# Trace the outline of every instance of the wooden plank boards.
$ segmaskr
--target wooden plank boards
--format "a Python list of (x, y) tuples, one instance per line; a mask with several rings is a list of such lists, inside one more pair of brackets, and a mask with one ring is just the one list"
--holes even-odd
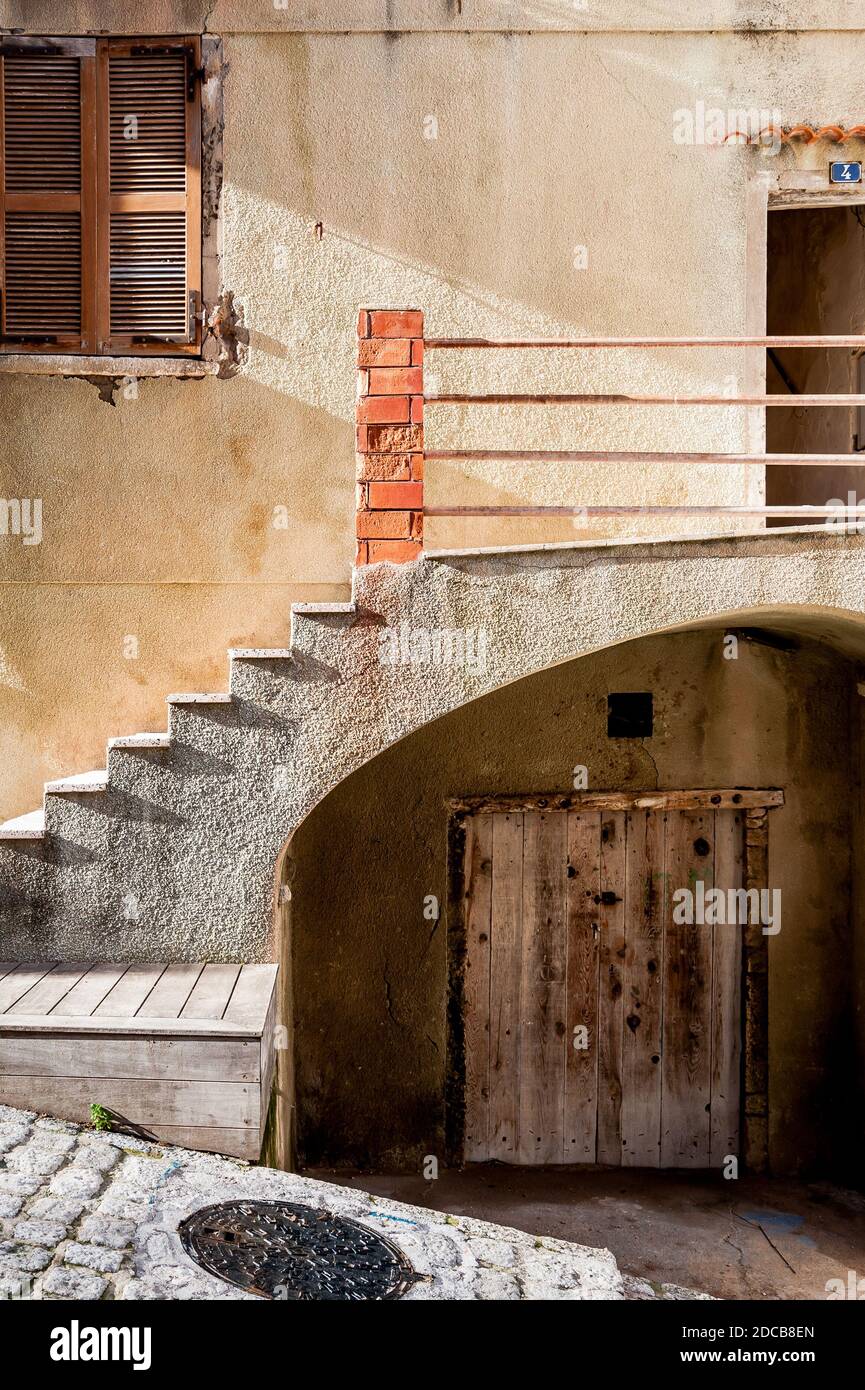
[(8, 1013), (25, 1012), (47, 1012), (61, 1001), (64, 997), (83, 976), (88, 968), (86, 964), (67, 964), (63, 963), (56, 966), (36, 983), (7, 1010)]
[(566, 820), (561, 814), (528, 811), (523, 817), (522, 923), (519, 1049), (519, 1132), (517, 1154), (518, 1163), (561, 1163), (563, 1147), (563, 1112), (566, 1002), (565, 993), (566, 939), (565, 931), (566, 865)]
[(3, 1036), (0, 1063), (4, 1074), (37, 1076), (135, 1079), (237, 1081), (258, 1083), (259, 1077), (259, 1046), (256, 1038), (210, 1040), (206, 1047), (197, 1039), (150, 1038), (144, 1041), (123, 1036), (75, 1035), (60, 1037), (23, 1033)]
[(260, 1093), (258, 1084), (127, 1078), (16, 1075), (0, 1072), (0, 1094), (3, 1103), (24, 1108), (33, 1106), (35, 1097), (39, 1097), (39, 1107), (51, 1114), (78, 1121), (89, 1121), (91, 1104), (97, 1103), (116, 1111), (134, 1123), (148, 1127), (161, 1125), (243, 1128), (259, 1125)]
[(7, 1013), (0, 1017), (0, 1036), (9, 1033), (27, 1031), (64, 1036), (84, 1032), (142, 1037), (168, 1035), (206, 1038), (211, 1037), (256, 1037), (260, 1031), (255, 1027), (221, 1019), (169, 1018), (134, 1017), (130, 1019), (96, 1015), (79, 1015), (59, 1016), (55, 1013), (31, 1015)]
[(601, 901), (598, 907), (600, 930), (599, 1006), (598, 1023), (598, 1106), (597, 1161), (602, 1164), (619, 1164), (621, 1160), (622, 1059), (624, 1018), (623, 997), (623, 974), (625, 951), (625, 843), (626, 823), (624, 811), (604, 812), (601, 818)]
[(96, 964), (91, 967), (50, 1012), (52, 1018), (71, 1016), (90, 1015), (114, 987), (128, 968), (124, 965)]
[(7, 973), (0, 983), (0, 1014), (4, 1013), (15, 1005), (20, 998), (24, 995), (54, 968), (55, 963), (20, 963)]
[[(709, 1119), (711, 1067), (711, 1022), (710, 1013), (712, 956), (711, 935), (701, 923), (678, 920), (685, 916), (679, 903), (671, 908), (666, 922), (661, 1147), (661, 1166), (674, 1168), (709, 1167)], [(672, 896), (684, 889), (696, 896), (698, 882), (712, 888), (714, 828), (712, 813), (684, 812), (668, 818), (666, 867), (668, 892)]]
[(275, 965), (132, 964), (47, 963), (10, 965), (0, 971), (0, 1104), (33, 1108), (74, 1120), (87, 1121), (92, 1103), (101, 1104), (166, 1141), (252, 1158), (259, 1157), (273, 1071), (277, 969)]
[(679, 809), (746, 809), (752, 807), (776, 807), (784, 804), (784, 790), (735, 788), (657, 791), (614, 791), (551, 793), (504, 796), (479, 796), (452, 798), (447, 802), (453, 814), (503, 813), (508, 812), (520, 813), (526, 810), (563, 810), (584, 811), (593, 810), (626, 811), (642, 809), (674, 810)]
[(98, 1028), (106, 1018), (125, 1028), (138, 1018), (164, 1022), (177, 1019), (193, 1025), (224, 1019), (239, 1033), (262, 1030), (276, 979), (277, 965), (263, 964), (232, 965), (193, 963), (162, 964), (12, 963), (0, 970), (0, 1014), (10, 1025), (22, 1014), (33, 1020), (43, 1017), (47, 1028), (55, 1022), (68, 1030), (69, 1020), (92, 1018)]
[(134, 1016), (166, 968), (164, 964), (148, 964), (142, 963), (130, 965), (115, 985), (94, 1009), (94, 1016), (125, 1018)]
[(490, 1158), (515, 1163), (519, 1145), (519, 1043), (521, 1008), (520, 988), (521, 974), (523, 815), (505, 813), (494, 818), (493, 835), (492, 917), (493, 925), (490, 970)]
[(639, 810), (627, 814), (625, 889), (627, 912), (623, 974), (624, 1021), (622, 1059), (622, 1165), (655, 1168), (660, 1165), (662, 1015), (663, 996), (665, 916), (664, 869), (666, 812)]
[(473, 817), (466, 827), (463, 919), (465, 924), (466, 945), (465, 1004), (465, 1052), (466, 1066), (465, 1089), (464, 1150), (465, 1161), (487, 1161), (490, 1157), (490, 990), (493, 822), (492, 816)]
[[(260, 1160), (262, 1147), (259, 1128), (250, 1126), (245, 1128), (185, 1125), (175, 1126), (161, 1123), (151, 1128), (161, 1143), (234, 1157), (256, 1162)], [(130, 1138), (129, 1147), (134, 1151), (136, 1147), (136, 1139)]]
[(714, 922), (706, 896), (715, 887), (737, 889), (742, 883), (745, 817), (763, 812), (725, 807), (636, 806), (592, 808), (485, 812), (466, 820), (462, 922), (467, 936), (464, 1032), (466, 1088), (464, 1158), (525, 1164), (579, 1162), (657, 1167), (709, 1167), (738, 1151), (742, 1012), (741, 926)]
[(242, 967), (232, 964), (206, 964), (203, 969), (180, 1014), (181, 1018), (221, 1019), (226, 1009)]
[(203, 967), (202, 963), (178, 963), (167, 966), (158, 980), (136, 1012), (136, 1017), (142, 1018), (153, 1017), (178, 1017), (202, 971)]
[(272, 994), (277, 971), (276, 964), (245, 964), (241, 968), (227, 1006), (222, 1016), (227, 1021), (241, 1023), (263, 1028)]
[[(712, 1027), (710, 1139), (710, 1162), (713, 1169), (722, 1167), (728, 1155), (740, 1156), (740, 1076), (742, 1029), (741, 1008), (741, 975), (744, 927), (736, 921), (722, 923), (716, 922), (712, 930), (712, 992), (711, 1005)], [(742, 887), (744, 871), (744, 813), (716, 815), (714, 885), (724, 893)]]
[(600, 813), (596, 811), (570, 813), (567, 817), (566, 911), (566, 973), (565, 1080), (563, 1104), (563, 1161), (567, 1163), (595, 1163), (597, 1149), (598, 1067), (598, 1014), (600, 918), (598, 910), (600, 894)]

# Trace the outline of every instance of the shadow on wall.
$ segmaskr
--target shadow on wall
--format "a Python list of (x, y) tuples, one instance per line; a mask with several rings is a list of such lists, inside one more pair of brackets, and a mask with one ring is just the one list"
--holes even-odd
[[(724, 659), (723, 632), (705, 629), (629, 643), (525, 678), (428, 725), (376, 758), (335, 789), (308, 817), (287, 846), (284, 875), (291, 885), (291, 959), (299, 1164), (419, 1169), (426, 1154), (444, 1161), (443, 1100), (446, 1067), (447, 797), (572, 790), (575, 765), (588, 768), (589, 790), (751, 786), (784, 788), (786, 801), (770, 821), (770, 883), (782, 890), (783, 930), (770, 941), (770, 1145), (773, 1170), (852, 1177), (861, 1145), (849, 1099), (859, 1088), (851, 994), (862, 997), (864, 983), (861, 906), (851, 898), (851, 844), (860, 820), (857, 804), (859, 741), (854, 662), (812, 640), (795, 641), (793, 651), (742, 640), (735, 660)], [(654, 730), (651, 739), (608, 738), (607, 695), (616, 690), (654, 693)], [(436, 921), (424, 912), (431, 898), (442, 908)]]

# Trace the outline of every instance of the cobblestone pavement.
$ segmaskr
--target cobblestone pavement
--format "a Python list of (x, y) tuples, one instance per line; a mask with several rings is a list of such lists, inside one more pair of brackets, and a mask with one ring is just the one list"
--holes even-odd
[(67, 1122), (0, 1106), (0, 1297), (48, 1299), (242, 1299), (254, 1297), (206, 1273), (183, 1252), (177, 1233), (178, 1222), (209, 1203), (241, 1199), (300, 1201), (352, 1218), (391, 1239), (425, 1278), (404, 1295), (410, 1299), (608, 1299), (701, 1296), (668, 1286), (636, 1288), (636, 1281), (624, 1282), (611, 1252), (524, 1233), (471, 1218), (446, 1215), (293, 1174), (202, 1153), (160, 1146), (115, 1134), (98, 1133)]

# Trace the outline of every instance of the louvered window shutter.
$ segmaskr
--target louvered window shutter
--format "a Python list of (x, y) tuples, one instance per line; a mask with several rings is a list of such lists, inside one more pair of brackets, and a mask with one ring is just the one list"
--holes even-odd
[(0, 304), (0, 349), (17, 352), (93, 352), (95, 330), (95, 41), (82, 39), (3, 39), (0, 43)]
[(197, 353), (201, 344), (201, 151), (200, 42), (197, 38), (137, 39), (13, 38), (0, 39), (0, 350), (8, 352), (91, 353), (127, 356)]
[(201, 227), (200, 218), (200, 45), (197, 39), (175, 40), (102, 40), (98, 42), (99, 171), (98, 176), (98, 315), (100, 351), (133, 355), (197, 350), (201, 340), (200, 303)]

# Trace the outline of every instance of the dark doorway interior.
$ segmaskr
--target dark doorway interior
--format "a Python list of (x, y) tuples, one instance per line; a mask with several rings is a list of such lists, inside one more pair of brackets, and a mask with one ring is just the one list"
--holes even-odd
[[(828, 208), (771, 210), (768, 219), (767, 296), (767, 334), (858, 334), (865, 331), (865, 205)], [(766, 411), (766, 447), (768, 453), (849, 453), (862, 449), (865, 466), (865, 410), (794, 406), (796, 394), (865, 392), (865, 359), (849, 348), (780, 348), (767, 352), (767, 392), (791, 395), (791, 408), (774, 407)], [(865, 498), (865, 468), (841, 465), (834, 467), (772, 467), (767, 470), (767, 504), (772, 505), (827, 505), (838, 499), (846, 505), (849, 491)], [(769, 518), (768, 525), (795, 525), (793, 518)]]

